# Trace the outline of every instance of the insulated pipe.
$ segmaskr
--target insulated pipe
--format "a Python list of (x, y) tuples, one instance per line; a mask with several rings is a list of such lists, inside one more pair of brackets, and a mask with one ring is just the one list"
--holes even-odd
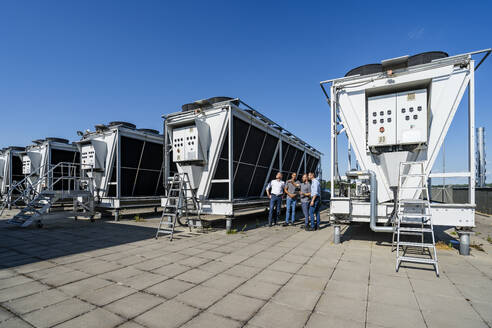
[(370, 179), (370, 228), (375, 232), (387, 232), (391, 233), (395, 231), (392, 226), (377, 226), (377, 204), (378, 206), (377, 197), (377, 183), (376, 174), (371, 170), (367, 170), (363, 171), (350, 171), (345, 173), (348, 178), (357, 178), (361, 176), (365, 176), (369, 175)]

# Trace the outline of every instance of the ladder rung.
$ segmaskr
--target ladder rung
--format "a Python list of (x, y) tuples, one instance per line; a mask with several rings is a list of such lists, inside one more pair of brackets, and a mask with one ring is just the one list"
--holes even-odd
[(421, 236), (422, 234), (423, 233), (415, 232), (401, 232), (400, 230), (399, 234), (402, 235), (417, 236)]
[(406, 232), (422, 232), (420, 233), (428, 232), (432, 232), (434, 231), (430, 228), (426, 228), (410, 227), (401, 227), (400, 226), (399, 231)]
[(434, 248), (435, 246), (434, 244), (428, 243), (410, 242), (405, 241), (401, 241), (397, 244), (400, 246), (411, 247), (430, 248)]
[(412, 213), (399, 213), (399, 215), (398, 216), (402, 218), (427, 218), (431, 217), (431, 214)]
[(163, 216), (169, 216), (173, 217), (176, 216), (176, 213), (163, 213)]
[(400, 175), (400, 177), (426, 177), (426, 174), (402, 174), (404, 175)]
[(400, 199), (399, 201), (400, 203), (413, 204), (428, 204), (428, 200), (418, 199)]
[(172, 234), (172, 231), (170, 230), (166, 230), (160, 229), (159, 228), (158, 233), (167, 234)]
[(412, 262), (416, 263), (433, 264), (437, 264), (437, 261), (434, 259), (426, 258), (412, 257), (404, 256), (400, 256), (402, 257), (398, 257), (398, 261), (403, 262)]

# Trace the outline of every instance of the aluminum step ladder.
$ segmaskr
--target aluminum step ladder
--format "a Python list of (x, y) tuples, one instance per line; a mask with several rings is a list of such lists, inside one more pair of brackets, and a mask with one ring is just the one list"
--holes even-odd
[[(397, 273), (402, 262), (419, 263), (433, 265), (437, 276), (439, 276), (439, 271), (437, 254), (430, 204), (430, 198), (425, 171), (424, 162), (420, 161), (418, 162), (401, 162), (399, 168), (398, 196), (397, 203), (397, 213), (393, 235), (393, 244), (396, 248), (396, 270)], [(417, 237), (418, 241), (403, 241), (401, 236), (412, 236)], [(430, 242), (426, 242), (426, 235), (430, 237)]]
[(171, 242), (172, 241), (176, 225), (182, 217), (186, 219), (186, 223), (191, 231), (192, 225), (189, 215), (191, 211), (196, 212), (198, 221), (201, 222), (200, 215), (199, 203), (196, 195), (196, 191), (191, 187), (191, 183), (187, 173), (175, 173), (168, 181), (166, 190), (167, 190), (165, 203), (158, 229), (157, 229), (155, 238), (159, 238), (159, 234), (168, 234)]
[(41, 191), (33, 200), (28, 203), (26, 207), (22, 208), (13, 218), (8, 220), (7, 223), (23, 227), (27, 227), (36, 222), (39, 228), (42, 226), (40, 219), (41, 216), (48, 213), (49, 210), (52, 206), (59, 198), (58, 194), (51, 191)]

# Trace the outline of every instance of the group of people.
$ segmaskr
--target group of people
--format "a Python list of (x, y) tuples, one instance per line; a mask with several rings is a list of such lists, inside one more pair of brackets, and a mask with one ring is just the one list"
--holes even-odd
[(270, 200), (268, 223), (270, 227), (277, 224), (277, 221), (280, 215), (282, 200), (285, 194), (286, 200), (286, 216), (284, 226), (293, 225), (295, 220), (295, 212), (297, 201), (300, 200), (305, 220), (304, 228), (307, 230), (315, 230), (319, 229), (320, 219), (321, 191), (320, 183), (313, 172), (307, 174), (303, 174), (302, 178), (302, 182), (297, 181), (297, 173), (292, 173), (291, 178), (285, 182), (282, 180), (283, 176), (281, 172), (278, 172), (275, 179), (270, 182), (266, 188), (266, 192)]

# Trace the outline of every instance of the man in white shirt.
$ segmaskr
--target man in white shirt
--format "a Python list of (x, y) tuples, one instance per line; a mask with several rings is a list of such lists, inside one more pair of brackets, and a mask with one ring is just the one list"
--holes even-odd
[(266, 189), (267, 194), (270, 199), (270, 203), (268, 221), (270, 228), (272, 225), (272, 218), (274, 211), (275, 207), (275, 213), (274, 222), (275, 226), (277, 224), (277, 220), (280, 214), (282, 198), (284, 191), (285, 183), (282, 179), (282, 173), (278, 172), (276, 175), (276, 179), (271, 181), (268, 185)]

